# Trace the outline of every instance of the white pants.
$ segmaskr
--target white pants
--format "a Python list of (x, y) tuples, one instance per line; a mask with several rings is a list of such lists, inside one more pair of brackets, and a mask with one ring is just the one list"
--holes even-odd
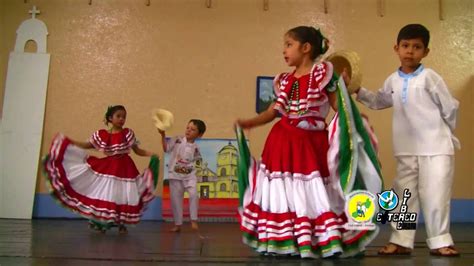
[(197, 221), (198, 217), (198, 206), (197, 183), (197, 179), (186, 180), (182, 180), (170, 179), (169, 182), (171, 203), (172, 211), (175, 225), (182, 225), (183, 221), (183, 207), (184, 191), (188, 192), (189, 197), (190, 219), (193, 221)]
[[(453, 241), (449, 232), (450, 228), (450, 209), (451, 191), (453, 182), (454, 164), (454, 155), (438, 155), (436, 156), (397, 156), (397, 176), (394, 182), (394, 189), (399, 198), (398, 212), (403, 199), (403, 195), (404, 189), (409, 189), (411, 196), (407, 202), (408, 212), (414, 212), (419, 213), (421, 207), (424, 217), (427, 234), (427, 244), (430, 249), (436, 249), (453, 245)], [(396, 223), (392, 223), (392, 233), (389, 242), (405, 247), (413, 249), (414, 245), (415, 230), (396, 230)]]

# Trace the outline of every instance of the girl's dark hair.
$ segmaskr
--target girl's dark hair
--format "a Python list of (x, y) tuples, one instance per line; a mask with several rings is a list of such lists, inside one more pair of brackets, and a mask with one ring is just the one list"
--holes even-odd
[(303, 44), (308, 42), (311, 46), (311, 59), (314, 60), (321, 55), (325, 53), (328, 49), (328, 40), (322, 34), (320, 30), (310, 26), (299, 26), (289, 30), (286, 34)]
[(189, 122), (189, 123), (193, 123), (197, 128), (200, 135), (201, 133), (201, 135), (205, 133), (206, 129), (206, 125), (205, 124), (202, 120), (196, 119), (192, 119)]
[(420, 38), (424, 44), (425, 48), (427, 48), (429, 43), (430, 38), (430, 34), (427, 28), (420, 24), (408, 24), (401, 29), (397, 37), (397, 45), (400, 44), (400, 41), (403, 40), (417, 39)]
[(104, 121), (104, 122), (107, 126), (109, 122), (111, 122), (110, 118), (114, 115), (116, 111), (122, 110), (126, 112), (126, 110), (124, 106), (122, 105), (117, 105), (113, 106), (109, 106), (105, 114)]

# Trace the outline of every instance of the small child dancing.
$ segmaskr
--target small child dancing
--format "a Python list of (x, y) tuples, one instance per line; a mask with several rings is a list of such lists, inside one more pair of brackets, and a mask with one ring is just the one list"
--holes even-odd
[(162, 141), (163, 151), (170, 154), (170, 161), (168, 167), (168, 175), (172, 210), (175, 226), (170, 230), (173, 232), (180, 232), (183, 221), (183, 206), (184, 192), (186, 191), (189, 196), (189, 203), (191, 224), (192, 230), (198, 230), (198, 207), (197, 180), (195, 162), (202, 158), (198, 146), (195, 142), (196, 139), (202, 137), (206, 130), (206, 125), (202, 120), (196, 119), (191, 119), (187, 124), (184, 135), (166, 139), (165, 131), (158, 130), (162, 137)]
[[(104, 119), (106, 125), (113, 125), (108, 129), (101, 129), (95, 132), (87, 142), (83, 142), (72, 140), (61, 134), (55, 135), (48, 155), (44, 161), (44, 166), (51, 188), (51, 195), (55, 198), (65, 207), (77, 213), (90, 220), (90, 228), (104, 233), (113, 226), (118, 226), (120, 234), (127, 233), (126, 224), (138, 224), (146, 206), (154, 197), (154, 182), (157, 178), (157, 168), (159, 161), (156, 155), (139, 147), (133, 130), (124, 127), (127, 113), (125, 107), (121, 105), (116, 105), (108, 108)], [(129, 154), (132, 149), (139, 156), (151, 156), (150, 165), (141, 175)], [(104, 153), (107, 157), (99, 158), (88, 155), (84, 149), (94, 149)]]

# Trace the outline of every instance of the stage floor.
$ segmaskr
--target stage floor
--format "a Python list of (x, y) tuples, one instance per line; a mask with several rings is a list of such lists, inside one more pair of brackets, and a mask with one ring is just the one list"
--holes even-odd
[(280, 257), (272, 257), (260, 256), (242, 243), (238, 223), (200, 223), (200, 235), (190, 230), (186, 223), (181, 233), (169, 233), (172, 223), (145, 221), (134, 227), (130, 227), (127, 235), (119, 235), (115, 228), (103, 235), (90, 231), (86, 220), (22, 220), (0, 219), (0, 266), (11, 265), (193, 265), (267, 265), (271, 264), (286, 265), (382, 265), (386, 266), (397, 265), (474, 265), (474, 223), (452, 224), (451, 230), (456, 246), (462, 255), (456, 258), (443, 258), (430, 256), (425, 242), (426, 234), (422, 225), (418, 227), (414, 253), (410, 256), (399, 256), (381, 257), (376, 254), (377, 250), (387, 242), (389, 235), (388, 226), (383, 226), (379, 235), (368, 248), (364, 258), (340, 259), (320, 259), (316, 260)]

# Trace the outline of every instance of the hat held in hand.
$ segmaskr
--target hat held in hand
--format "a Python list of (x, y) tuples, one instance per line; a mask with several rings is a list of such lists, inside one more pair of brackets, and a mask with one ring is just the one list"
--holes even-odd
[(165, 131), (171, 128), (174, 122), (174, 118), (173, 114), (169, 111), (164, 109), (154, 109), (152, 112), (152, 119), (155, 126), (157, 128), (162, 131)]
[(348, 89), (349, 93), (352, 93), (359, 88), (360, 88), (362, 80), (362, 74), (360, 71), (360, 57), (356, 52), (347, 50), (341, 50), (333, 53), (326, 58), (326, 60), (331, 62), (334, 66), (334, 70), (339, 76), (345, 68), (347, 73), (350, 78), (350, 83), (346, 84)]

